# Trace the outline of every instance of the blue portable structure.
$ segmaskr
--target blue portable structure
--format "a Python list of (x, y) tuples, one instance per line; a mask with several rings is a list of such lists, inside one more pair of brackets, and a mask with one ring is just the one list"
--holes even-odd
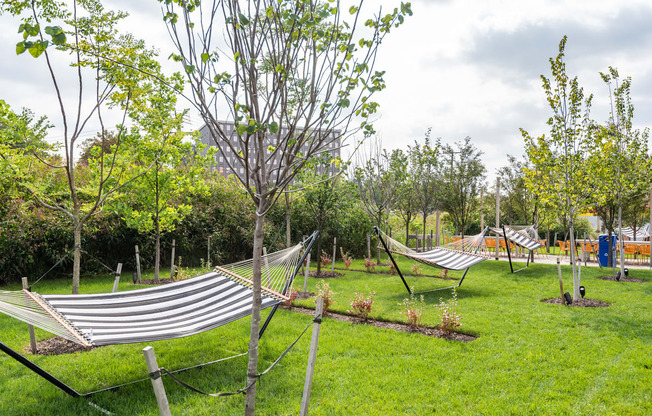
[[(599, 262), (602, 267), (608, 267), (609, 245), (609, 235), (600, 235), (598, 240), (599, 244)], [(613, 261), (617, 260), (616, 259), (617, 239), (617, 235), (612, 235), (611, 238), (612, 242), (611, 246), (613, 251), (612, 256)]]

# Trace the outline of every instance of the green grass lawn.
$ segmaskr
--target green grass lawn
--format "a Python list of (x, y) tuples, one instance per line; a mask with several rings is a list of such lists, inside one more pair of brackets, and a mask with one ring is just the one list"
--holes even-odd
[[(630, 275), (647, 280), (646, 284), (603, 281), (596, 278), (604, 274), (597, 268), (583, 268), (583, 281), (588, 297), (611, 303), (609, 308), (574, 308), (543, 303), (539, 300), (559, 296), (556, 266), (537, 264), (513, 276), (506, 262), (487, 261), (471, 269), (458, 292), (458, 312), (463, 316), (460, 331), (478, 336), (475, 341), (463, 343), (328, 319), (322, 323), (315, 377), (311, 397), (310, 415), (423, 415), (427, 414), (500, 415), (652, 415), (652, 272), (632, 270)], [(160, 366), (171, 370), (241, 353), (247, 350), (249, 319), (242, 320), (199, 335), (171, 341), (105, 347), (66, 356), (26, 356), (83, 393), (146, 377), (147, 372), (141, 349), (152, 344)], [(100, 415), (86, 401), (69, 397), (0, 352), (0, 415)], [(259, 382), (257, 408), (260, 415), (295, 415), (299, 412), (310, 338), (306, 335), (283, 361)], [(327, 280), (336, 294), (332, 310), (345, 313), (355, 292), (377, 292), (371, 318), (403, 322), (399, 304), (408, 294), (398, 276), (363, 273), (362, 262), (356, 261), (344, 277)], [(165, 378), (165, 384), (173, 415), (242, 415), (245, 397), (210, 398), (193, 393)], [(182, 373), (178, 377), (208, 392), (231, 391), (244, 386), (247, 357), (243, 357)], [(158, 415), (151, 383), (147, 381), (93, 396), (92, 402), (117, 414)], [(259, 370), (263, 370), (287, 347), (308, 323), (312, 317), (280, 309), (261, 342)], [(27, 325), (3, 315), (0, 319), (1, 341), (22, 352), (29, 346)], [(450, 297), (450, 291), (425, 293), (424, 325), (435, 326), (438, 318), (435, 304)], [(111, 291), (113, 277), (82, 278), (82, 292)], [(423, 277), (406, 277), (416, 291), (448, 286), (455, 282)], [(33, 290), (40, 293), (69, 293), (69, 280), (41, 281)], [(564, 267), (566, 290), (571, 291), (570, 267)], [(400, 259), (401, 269), (408, 272), (412, 263)], [(318, 279), (308, 278), (308, 291), (313, 291)], [(136, 286), (124, 281), (119, 290), (130, 290)], [(302, 289), (304, 276), (299, 275), (294, 287)], [(423, 273), (438, 274), (438, 270), (422, 266)], [(298, 304), (314, 308), (313, 300), (303, 300)], [(41, 340), (50, 334), (36, 330)], [(388, 267), (376, 267), (378, 272), (387, 271)], [(452, 277), (460, 277), (462, 272), (452, 272)], [(0, 289), (18, 290), (18, 285)]]

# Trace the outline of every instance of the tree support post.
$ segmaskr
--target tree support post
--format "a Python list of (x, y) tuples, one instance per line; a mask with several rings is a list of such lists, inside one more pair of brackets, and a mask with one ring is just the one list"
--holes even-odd
[(156, 359), (153, 348), (151, 346), (147, 346), (142, 350), (146, 361), (150, 379), (152, 383), (158, 406), (160, 414), (163, 416), (172, 416), (162, 380), (160, 371)]
[(332, 264), (331, 271), (334, 272), (334, 268), (336, 256), (336, 237), (334, 237), (333, 250)]
[(271, 287), (270, 279), (269, 264), (269, 260), (267, 256), (267, 252), (266, 247), (263, 247), (262, 252), (263, 250), (263, 256), (265, 267), (265, 273), (267, 285), (267, 287)]
[(114, 283), (112, 291), (114, 293), (118, 291), (118, 287), (121, 275), (122, 267), (122, 263), (118, 263), (115, 273), (114, 272), (115, 278)]
[(300, 413), (301, 416), (306, 416), (308, 413), (310, 394), (316, 361), (316, 357), (318, 346), (320, 328), (323, 312), (323, 298), (318, 298), (316, 304), (315, 315), (312, 336), (305, 381), (301, 406)]
[(560, 257), (557, 257), (557, 262), (558, 276), (560, 288), (560, 292), (562, 304), (566, 304), (564, 294), (562, 277), (560, 261)]
[(141, 281), (141, 268), (140, 263), (139, 248), (137, 244), (135, 247), (136, 264), (137, 274), (137, 281), (140, 285)]
[(207, 264), (211, 264), (211, 238), (212, 237), (208, 236), (207, 243)]
[(170, 278), (173, 280), (175, 276), (175, 240), (174, 238), (172, 242), (171, 257), (171, 263)]
[[(495, 227), (500, 227), (500, 179), (501, 178), (497, 177), (496, 182), (496, 218)], [(495, 260), (499, 260), (499, 237), (500, 236), (496, 235), (496, 242), (495, 251), (496, 255), (495, 256)]]
[[(35, 338), (35, 334), (33, 325), (28, 325), (29, 334), (30, 338), (30, 346), (32, 354), (36, 354), (37, 352), (37, 347)], [(28, 290), (29, 292), (28, 278), (23, 276), (22, 281), (22, 286), (23, 290)], [(29, 306), (29, 297), (25, 294), (26, 306)]]

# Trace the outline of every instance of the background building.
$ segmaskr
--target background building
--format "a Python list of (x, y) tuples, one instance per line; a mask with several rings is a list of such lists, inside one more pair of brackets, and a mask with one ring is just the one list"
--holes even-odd
[[(227, 176), (232, 173), (227, 162), (230, 159), (232, 166), (238, 170), (237, 174), (244, 175), (244, 168), (236, 160), (236, 155), (241, 151), (240, 144), (233, 122), (218, 122), (225, 133), (230, 139), (235, 152), (227, 145), (223, 146), (224, 155), (217, 152), (215, 158), (214, 168), (225, 176)], [(341, 148), (341, 132), (335, 129), (332, 134), (333, 140), (327, 146), (325, 150), (334, 158), (340, 156)], [(217, 147), (215, 142), (207, 126), (205, 125), (199, 129), (201, 136), (200, 140), (205, 146)], [(252, 163), (255, 156), (253, 149), (249, 151), (249, 159)], [(268, 135), (269, 142), (268, 146), (274, 146), (273, 135)], [(282, 128), (279, 134), (287, 134), (288, 128)], [(300, 149), (305, 153), (308, 149), (307, 143)], [(333, 163), (332, 170), (336, 169)]]

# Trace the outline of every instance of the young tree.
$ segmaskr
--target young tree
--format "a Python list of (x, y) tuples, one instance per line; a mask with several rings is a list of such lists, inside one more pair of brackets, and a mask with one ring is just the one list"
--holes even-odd
[[(370, 142), (368, 152), (358, 151), (357, 156), (357, 165), (353, 171), (354, 176), (353, 180), (357, 186), (361, 201), (366, 211), (373, 219), (377, 227), (381, 228), (383, 217), (388, 213), (396, 199), (398, 187), (403, 183), (407, 175), (407, 158), (401, 149), (395, 149), (390, 155), (382, 146), (380, 140)], [(377, 251), (377, 263), (380, 263), (380, 252)]]
[[(317, 241), (317, 256), (319, 257), (322, 252), (322, 232), (325, 226), (331, 221), (337, 218), (337, 212), (343, 199), (343, 191), (340, 175), (335, 175), (334, 170), (343, 168), (339, 159), (333, 159), (328, 152), (313, 157), (307, 164), (305, 170), (301, 172), (298, 176), (300, 183), (303, 188), (302, 197), (306, 205), (313, 216), (319, 235)], [(317, 275), (321, 274), (321, 262), (317, 260)]]
[[(564, 61), (564, 51), (567, 38), (563, 37), (559, 45), (559, 54), (555, 59), (550, 58), (552, 76), (551, 80), (542, 75), (543, 87), (549, 105), (553, 113), (546, 123), (551, 127), (550, 135), (533, 138), (524, 130), (520, 129), (525, 141), (527, 157), (532, 166), (527, 170), (529, 189), (544, 203), (553, 205), (568, 225), (571, 247), (575, 247), (574, 225), (578, 213), (587, 206), (588, 200), (595, 188), (595, 169), (599, 168), (591, 158), (595, 143), (589, 118), (592, 96), (585, 98), (584, 93), (576, 77), (571, 79), (567, 76)], [(570, 250), (573, 273), (574, 299), (578, 299), (580, 285), (575, 250)]]
[[(456, 228), (463, 237), (470, 220), (477, 210), (479, 199), (480, 190), (483, 185), (484, 176), (486, 169), (480, 158), (482, 154), (471, 142), (470, 137), (466, 137), (464, 141), (455, 143), (457, 151), (450, 145), (445, 145), (442, 151), (442, 155), (451, 154), (452, 159), (450, 169), (444, 169), (444, 178), (442, 208), (448, 212)], [(459, 161), (454, 160), (453, 154), (459, 154)]]
[[(82, 228), (92, 215), (101, 210), (107, 199), (131, 179), (127, 174), (128, 166), (119, 166), (117, 156), (123, 149), (124, 124), (131, 99), (137, 95), (147, 93), (139, 88), (146, 75), (159, 73), (159, 65), (154, 61), (155, 53), (130, 35), (119, 35), (116, 26), (126, 13), (106, 11), (98, 0), (74, 1), (70, 5), (51, 0), (7, 2), (2, 4), (1, 10), (22, 19), (19, 28), (22, 38), (15, 48), (18, 54), (28, 52), (34, 59), (43, 56), (55, 96), (53, 100), (60, 108), (63, 152), (61, 163), (41, 157), (34, 153), (22, 155), (34, 158), (33, 163), (26, 166), (50, 169), (51, 174), (66, 177), (66, 187), (53, 194), (47, 190), (48, 180), (36, 183), (33, 170), (23, 170), (18, 181), (25, 192), (40, 205), (66, 215), (72, 223), (74, 245), (72, 293), (78, 293), (80, 276)], [(119, 140), (109, 157), (98, 156), (97, 174), (92, 184), (81, 171), (86, 167), (78, 165), (75, 153), (82, 133), (92, 121), (100, 125), (100, 137), (107, 138), (104, 119), (113, 108), (118, 114), (113, 115), (123, 120), (117, 128)], [(56, 53), (72, 56), (71, 69), (75, 73), (76, 86), (66, 85), (54, 62)], [(17, 173), (22, 168), (15, 163), (12, 167)], [(71, 98), (74, 105), (67, 105)]]
[[(641, 200), (645, 201), (651, 178), (650, 169), (650, 159), (648, 153), (648, 129), (641, 131), (632, 127), (634, 111), (630, 96), (631, 81), (629, 77), (621, 81), (617, 69), (610, 67), (608, 73), (600, 73), (609, 90), (610, 106), (610, 116), (605, 126), (597, 126), (596, 139), (599, 153), (601, 168), (595, 171), (600, 174), (597, 182), (598, 190), (594, 194), (593, 201), (609, 235), (609, 246), (615, 226), (621, 231), (622, 227), (623, 209), (635, 217), (641, 206)], [(624, 247), (621, 243), (621, 274), (624, 275)], [(610, 246), (609, 259), (611, 264), (612, 250)], [(620, 232), (618, 238), (622, 243), (623, 237)]]
[(405, 180), (398, 185), (397, 193), (396, 206), (399, 215), (405, 223), (406, 245), (408, 244), (410, 232), (410, 224), (418, 213), (419, 201), (415, 186), (415, 179), (410, 172)]
[(419, 212), (422, 214), (423, 226), (423, 241), (425, 246), (426, 236), (426, 221), (428, 216), (437, 209), (439, 209), (440, 201), (440, 195), (439, 195), (441, 184), (439, 169), (439, 150), (440, 144), (438, 139), (432, 146), (430, 140), (430, 135), (431, 129), (428, 129), (425, 135), (424, 144), (421, 145), (415, 141), (414, 146), (408, 146), (408, 151), (410, 163), (411, 173), (413, 180), (414, 191), (417, 196)]
[[(232, 172), (257, 206), (253, 254), (253, 300), (245, 407), (245, 414), (254, 415), (261, 297), (261, 258), (264, 234), (263, 227), (265, 216), (285, 188), (304, 167), (308, 159), (339, 140), (340, 132), (350, 134), (352, 117), (361, 117), (360, 128), (370, 135), (374, 128), (365, 120), (378, 109), (370, 96), (385, 87), (383, 73), (373, 68), (378, 47), (391, 28), (403, 22), (405, 15), (411, 14), (410, 3), (403, 4), (390, 13), (365, 20), (366, 29), (360, 34), (360, 9), (354, 6), (345, 10), (338, 1), (320, 3), (310, 0), (286, 1), (266, 0), (244, 3), (237, 0), (216, 0), (205, 3), (175, 0), (160, 1), (176, 52), (172, 57), (183, 65), (192, 93), (192, 103), (202, 117), (221, 155), (225, 157)], [(225, 131), (219, 119), (232, 119), (236, 125), (235, 138)]]

